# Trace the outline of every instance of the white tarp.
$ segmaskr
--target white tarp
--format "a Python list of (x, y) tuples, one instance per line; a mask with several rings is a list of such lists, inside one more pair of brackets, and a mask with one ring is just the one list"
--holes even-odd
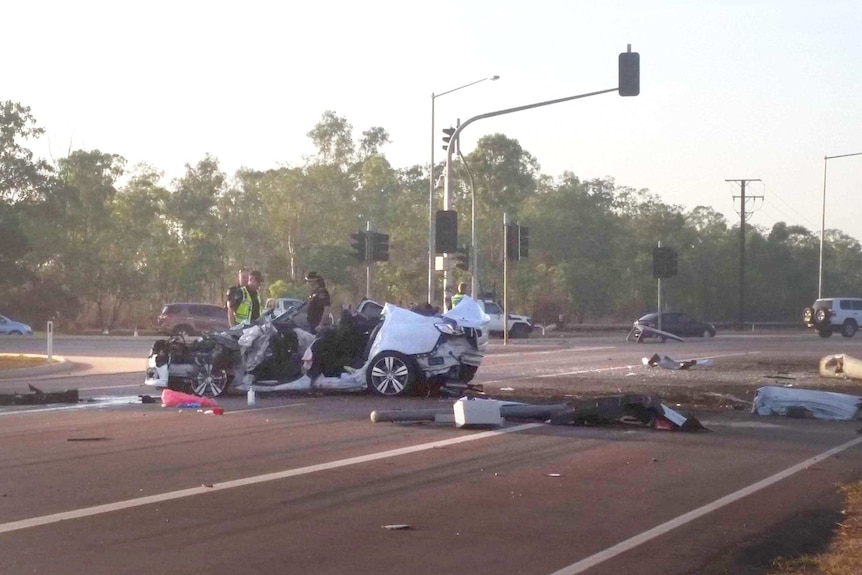
[(757, 389), (752, 412), (761, 415), (796, 415), (801, 417), (807, 413), (818, 419), (831, 420), (855, 420), (859, 418), (859, 411), (862, 406), (862, 396), (852, 395), (832, 392), (772, 386), (766, 386)]

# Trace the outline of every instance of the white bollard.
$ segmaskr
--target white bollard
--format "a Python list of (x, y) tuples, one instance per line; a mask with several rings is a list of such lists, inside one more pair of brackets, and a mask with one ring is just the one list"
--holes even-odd
[(53, 321), (48, 321), (46, 330), (47, 334), (47, 360), (49, 363), (52, 362), (53, 346)]

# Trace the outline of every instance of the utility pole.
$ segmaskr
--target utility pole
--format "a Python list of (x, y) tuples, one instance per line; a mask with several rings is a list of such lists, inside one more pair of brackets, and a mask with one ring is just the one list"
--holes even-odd
[(747, 215), (751, 213), (746, 211), (746, 203), (748, 199), (752, 200), (763, 199), (763, 195), (755, 196), (746, 196), (746, 185), (750, 182), (760, 182), (760, 179), (726, 179), (725, 182), (735, 182), (740, 184), (741, 192), (739, 196), (733, 196), (733, 199), (740, 198), (740, 246), (739, 269), (739, 306), (738, 329), (744, 329), (745, 319), (745, 224)]

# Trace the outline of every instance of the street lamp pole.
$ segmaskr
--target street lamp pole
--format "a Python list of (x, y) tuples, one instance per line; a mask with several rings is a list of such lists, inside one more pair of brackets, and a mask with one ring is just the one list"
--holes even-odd
[(431, 160), (429, 172), (429, 223), (428, 246), (428, 282), (427, 286), (428, 298), (428, 303), (433, 304), (434, 300), (435, 258), (436, 253), (435, 246), (435, 180), (434, 175), (435, 167), (434, 152), (436, 143), (435, 124), (435, 102), (437, 98), (488, 80), (495, 81), (501, 78), (497, 75), (486, 77), (452, 89), (437, 94), (431, 93)]
[(824, 172), (823, 183), (822, 204), (821, 225), (820, 236), (819, 259), (818, 290), (818, 299), (822, 298), (823, 264), (824, 238), (825, 230), (826, 189), (826, 184), (827, 166), (828, 160), (832, 159), (855, 156), (862, 155), (862, 152), (856, 153), (828, 156), (824, 156)]

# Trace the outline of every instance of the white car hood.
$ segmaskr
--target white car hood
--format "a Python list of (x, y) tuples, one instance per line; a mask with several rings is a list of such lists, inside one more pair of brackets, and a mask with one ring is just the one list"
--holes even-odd
[(480, 328), (486, 325), (490, 322), (490, 316), (486, 314), (475, 300), (468, 296), (464, 296), (454, 308), (442, 315), (448, 318), (455, 320), (460, 327), (475, 328)]
[[(419, 314), (386, 302), (383, 309), (384, 323), (373, 344), (369, 358), (384, 350), (390, 350), (409, 355), (428, 353), (436, 347), (440, 334), (435, 325), (443, 322), (439, 316), (428, 316)], [(453, 320), (461, 327), (478, 328), (487, 324), (491, 320), (473, 299), (466, 297), (456, 306), (443, 316)]]

